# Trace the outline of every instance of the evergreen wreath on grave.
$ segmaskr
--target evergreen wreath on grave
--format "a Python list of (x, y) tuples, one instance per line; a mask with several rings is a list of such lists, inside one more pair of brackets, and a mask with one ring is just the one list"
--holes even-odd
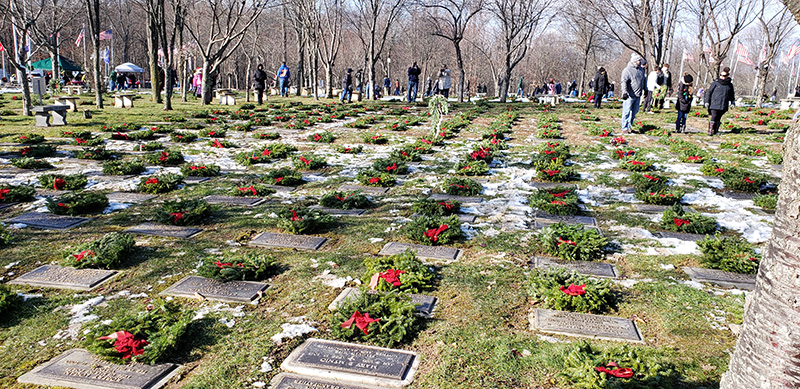
[(265, 150), (261, 152), (245, 152), (237, 154), (234, 158), (238, 163), (244, 166), (251, 166), (257, 164), (262, 164), (271, 162), (270, 154), (269, 150)]
[(700, 168), (700, 170), (704, 175), (709, 176), (713, 176), (720, 177), (726, 174), (729, 174), (736, 170), (737, 168), (728, 164), (717, 162), (713, 162), (709, 160), (705, 160)]
[(461, 240), (464, 236), (461, 228), (461, 222), (457, 215), (451, 215), (449, 216), (423, 216), (413, 219), (406, 227), (406, 234), (408, 238), (414, 241), (428, 245), (447, 245), (457, 240)]
[(163, 144), (159, 142), (147, 142), (147, 143), (136, 145), (132, 148), (132, 151), (154, 151), (161, 150), (165, 148)]
[(145, 157), (149, 162), (157, 165), (166, 166), (177, 166), (185, 162), (184, 157), (182, 153), (179, 149), (171, 149), (162, 151), (150, 154)]
[(106, 160), (115, 159), (117, 156), (115, 152), (107, 150), (104, 146), (100, 146), (96, 147), (84, 147), (82, 151), (75, 151), (75, 157), (79, 159), (96, 160)]
[(224, 140), (220, 140), (216, 138), (210, 139), (207, 143), (209, 147), (214, 148), (238, 148), (238, 146), (234, 143), (230, 141)]
[(469, 178), (455, 177), (447, 177), (443, 183), (441, 189), (446, 193), (450, 195), (463, 196), (473, 196), (478, 195), (483, 192), (483, 188), (481, 184)]
[(311, 154), (306, 153), (306, 154), (295, 155), (292, 159), (294, 168), (298, 170), (317, 170), (322, 169), (328, 166), (327, 162), (324, 157), (322, 157)]
[(331, 332), (335, 338), (347, 341), (356, 340), (383, 347), (391, 347), (409, 341), (418, 330), (418, 319), (415, 315), (415, 306), (407, 295), (395, 292), (381, 293), (369, 293), (363, 288), (359, 296), (348, 300), (331, 315)]
[(375, 160), (372, 166), (372, 170), (379, 172), (385, 172), (391, 174), (400, 175), (404, 175), (408, 173), (408, 166), (402, 160), (398, 160), (390, 157), (391, 158), (382, 158)]
[(212, 164), (185, 163), (185, 164), (181, 166), (181, 172), (184, 176), (205, 177), (215, 177), (220, 175), (220, 168), (218, 165)]
[(179, 350), (181, 344), (194, 315), (194, 311), (185, 309), (175, 302), (159, 299), (146, 304), (141, 311), (128, 309), (119, 311), (108, 325), (92, 321), (84, 324), (84, 331), (88, 331), (84, 345), (89, 351), (109, 361), (120, 364), (131, 362), (137, 362), (147, 364), (153, 364), (164, 361), (165, 357)]
[(299, 186), (305, 182), (300, 172), (287, 168), (281, 168), (268, 172), (262, 180), (262, 182), (273, 185), (286, 186)]
[(591, 136), (595, 136), (606, 137), (611, 136), (613, 132), (609, 126), (592, 123), (582, 123), (583, 126), (587, 128), (587, 134)]
[(149, 194), (159, 194), (168, 192), (177, 189), (179, 185), (183, 183), (183, 176), (172, 173), (165, 174), (153, 176), (142, 177), (137, 187), (138, 191)]
[(632, 134), (633, 133), (642, 134), (658, 128), (659, 127), (653, 124), (641, 121), (638, 121), (634, 123), (631, 129)]
[(293, 208), (285, 207), (276, 212), (278, 216), (278, 227), (292, 234), (300, 234), (313, 233), (323, 231), (333, 227), (336, 223), (334, 217), (326, 213), (311, 209), (295, 207)]
[(177, 131), (170, 134), (170, 138), (172, 142), (181, 143), (191, 143), (199, 137), (195, 134), (190, 132)]
[(627, 145), (628, 142), (627, 141), (624, 137), (620, 136), (619, 137), (615, 137), (611, 139), (610, 144), (615, 147)]
[(333, 133), (325, 131), (322, 132), (316, 132), (309, 135), (307, 139), (312, 142), (321, 143), (333, 143), (337, 137)]
[(35, 200), (35, 190), (33, 186), (27, 185), (18, 185), (0, 184), (0, 204), (5, 203), (28, 202)]
[(19, 143), (26, 144), (30, 145), (43, 143), (45, 141), (45, 137), (43, 135), (31, 133), (26, 134), (18, 136), (16, 139)]
[(261, 153), (262, 156), (264, 156), (275, 159), (284, 159), (288, 157), (293, 153), (297, 151), (297, 148), (291, 145), (283, 143), (271, 143), (265, 147), (265, 148)]
[(368, 116), (358, 117), (354, 122), (348, 123), (343, 126), (350, 128), (365, 129), (370, 127), (377, 122), (384, 118), (381, 116), (377, 116), (372, 115)]
[(646, 189), (637, 189), (635, 193), (635, 198), (648, 204), (661, 205), (672, 205), (680, 203), (682, 200), (684, 193), (683, 189), (675, 188), (665, 187), (663, 188), (650, 190)]
[(357, 174), (356, 179), (364, 185), (368, 186), (377, 187), (393, 187), (396, 183), (396, 177), (394, 174), (372, 170), (363, 170)]
[(767, 151), (763, 147), (755, 146), (747, 144), (743, 144), (735, 150), (737, 153), (749, 156), (761, 156), (766, 155)]
[(67, 175), (59, 174), (47, 174), (39, 176), (38, 181), (45, 189), (60, 190), (78, 190), (83, 188), (88, 184), (88, 179), (82, 174)]
[[(9, 245), (11, 241), (12, 238), (10, 233), (5, 226), (6, 225), (0, 224), (0, 247), (5, 247)], [(0, 313), (2, 313), (2, 309), (0, 307)], [(0, 302), (0, 305), (2, 305), (2, 302)]]
[(623, 169), (631, 171), (640, 172), (648, 171), (653, 169), (654, 162), (650, 160), (643, 158), (632, 158), (634, 159), (623, 160), (619, 163), (619, 167)]
[(234, 131), (247, 132), (251, 131), (252, 130), (253, 124), (249, 122), (244, 123), (240, 124), (236, 124), (226, 127)]
[(542, 139), (558, 139), (562, 138), (562, 133), (560, 127), (556, 124), (546, 123), (538, 126), (537, 130), (536, 137)]
[(706, 151), (699, 148), (687, 148), (680, 153), (679, 158), (682, 162), (689, 163), (702, 163), (708, 158), (708, 154)]
[(557, 187), (548, 189), (539, 189), (529, 197), (530, 206), (534, 208), (540, 209), (552, 215), (576, 215), (580, 213), (579, 200), (575, 188), (567, 187)]
[(203, 199), (179, 199), (177, 200), (166, 200), (161, 206), (155, 210), (155, 218), (159, 223), (179, 226), (194, 225), (200, 224), (210, 217), (213, 212), (214, 208)]
[(418, 139), (416, 142), (424, 144), (430, 146), (430, 147), (435, 146), (439, 146), (444, 144), (445, 137), (439, 135), (439, 133), (434, 133), (432, 134), (428, 134)]
[(476, 161), (484, 161), (487, 163), (491, 163), (494, 157), (493, 152), (491, 148), (486, 148), (478, 146), (465, 156), (465, 160)]
[(144, 140), (151, 140), (155, 139), (156, 132), (150, 128), (143, 130), (132, 132), (126, 134), (128, 139), (125, 140), (143, 141)]
[[(169, 134), (173, 132), (174, 132), (174, 127), (170, 125), (153, 125), (148, 128), (152, 131), (159, 134)], [(185, 118), (184, 120), (179, 122), (186, 122)]]
[(663, 363), (661, 358), (653, 353), (645, 353), (640, 350), (627, 345), (620, 347), (607, 348), (602, 351), (593, 349), (587, 341), (581, 340), (564, 358), (563, 367), (558, 374), (570, 387), (586, 389), (616, 389), (620, 388), (641, 389), (672, 389), (675, 384), (674, 373), (670, 364)]
[(542, 302), (543, 308), (574, 312), (600, 314), (606, 313), (617, 309), (618, 300), (610, 281), (602, 280), (561, 269), (551, 269), (543, 271), (537, 271), (531, 274), (529, 284), (529, 291), (534, 299)]
[(756, 193), (759, 192), (760, 188), (768, 183), (768, 178), (766, 175), (749, 171), (742, 169), (738, 169), (732, 172), (727, 172), (722, 175), (722, 180), (726, 188), (737, 191), (752, 193)]
[(397, 120), (386, 124), (381, 128), (384, 130), (391, 131), (395, 131), (399, 132), (408, 130), (408, 127), (407, 120)]
[(266, 140), (275, 140), (280, 138), (280, 134), (277, 132), (257, 132), (253, 134), (253, 138), (257, 139)]
[(120, 124), (106, 125), (102, 125), (100, 130), (104, 132), (117, 131), (117, 132), (124, 131), (135, 131), (141, 129), (142, 127), (141, 125), (134, 123), (118, 123)]
[[(660, 137), (664, 136), (668, 137), (672, 134), (671, 130), (670, 130), (666, 128), (656, 128), (650, 130), (646, 132), (646, 135), (651, 136)], [(669, 119), (669, 123), (674, 123), (674, 122), (670, 117)]]
[(653, 192), (660, 191), (666, 188), (667, 186), (668, 177), (655, 173), (634, 173), (629, 178), (630, 183), (638, 190)]
[(276, 190), (269, 186), (265, 184), (259, 183), (254, 183), (246, 183), (241, 186), (236, 185), (229, 190), (229, 193), (233, 196), (248, 196), (246, 197), (254, 196), (252, 197), (266, 196), (272, 194), (276, 192)]
[(23, 157), (19, 158), (11, 158), (11, 164), (15, 167), (22, 169), (47, 169), (55, 167), (45, 160), (32, 158), (33, 157)]
[(365, 259), (364, 265), (367, 269), (363, 282), (368, 285), (374, 290), (383, 291), (397, 291), (407, 293), (421, 293), (434, 287), (436, 280), (436, 274), (434, 270), (418, 259), (413, 251), (407, 250), (402, 253), (390, 256), (376, 256)]
[(420, 154), (431, 154), (434, 152), (432, 148), (432, 144), (430, 141), (423, 139), (419, 139), (409, 145), (408, 146), (410, 150)]
[(457, 162), (454, 166), (455, 173), (459, 175), (470, 176), (483, 176), (488, 175), (489, 168), (486, 162), (482, 160), (462, 160)]
[(203, 264), (199, 270), (199, 275), (203, 277), (210, 278), (223, 282), (234, 281), (257, 281), (262, 280), (276, 273), (278, 269), (278, 264), (274, 257), (260, 252), (248, 252), (246, 253), (227, 253), (222, 256), (209, 257), (205, 259)]
[(4, 285), (0, 285), (0, 314), (5, 315), (13, 309), (21, 302), (22, 302), (22, 298), (14, 292), (10, 290)]
[(109, 204), (109, 202), (105, 194), (94, 192), (86, 192), (79, 191), (64, 194), (57, 199), (48, 198), (46, 206), (51, 213), (58, 215), (69, 215), (71, 216), (102, 212)]
[(25, 146), (18, 151), (24, 157), (41, 158), (53, 156), (56, 152), (56, 147), (49, 145), (33, 145), (29, 146)]
[(579, 179), (579, 176), (575, 168), (563, 164), (558, 161), (552, 161), (546, 165), (537, 167), (537, 176), (540, 180), (554, 182), (561, 182), (574, 181)]
[(87, 130), (84, 130), (80, 131), (62, 131), (62, 136), (71, 138), (75, 139), (76, 138), (80, 138), (87, 139), (92, 138), (92, 134), (91, 131)]
[(632, 148), (620, 148), (613, 150), (610, 154), (613, 159), (624, 161), (635, 159), (638, 155), (636, 149)]
[(369, 144), (383, 145), (388, 143), (388, 139), (385, 135), (381, 134), (373, 133), (367, 133), (362, 136), (363, 142)]
[(77, 137), (73, 139), (70, 143), (71, 145), (78, 146), (92, 147), (101, 145), (105, 143), (105, 139), (101, 137), (93, 137), (95, 138), (90, 137), (84, 138)]
[(62, 264), (80, 269), (85, 268), (115, 269), (120, 267), (128, 255), (132, 253), (135, 247), (135, 240), (131, 234), (114, 232), (105, 235), (101, 238), (93, 241), (82, 244), (66, 251)]
[(767, 151), (767, 159), (768, 163), (772, 164), (779, 165), (783, 164), (783, 156), (781, 153), (775, 152)]
[(202, 137), (215, 138), (223, 138), (227, 135), (227, 130), (223, 128), (204, 128), (199, 131), (199, 135)]
[(334, 191), (327, 193), (321, 197), (319, 204), (324, 207), (347, 210), (354, 209), (362, 209), (370, 207), (372, 203), (361, 191), (347, 192)]
[(409, 162), (417, 162), (422, 161), (422, 158), (418, 152), (414, 151), (413, 146), (409, 145), (404, 146), (394, 150), (389, 154), (389, 158), (402, 161)]
[(756, 274), (761, 260), (761, 255), (756, 253), (752, 244), (741, 238), (737, 237), (724, 237), (718, 232), (713, 236), (707, 236), (702, 240), (697, 242), (698, 247), (702, 255), (699, 262), (706, 268), (714, 269), (731, 272), (747, 274)]
[(461, 202), (458, 201), (448, 200), (419, 199), (412, 206), (412, 212), (424, 216), (430, 216), (434, 217), (455, 215), (460, 212), (461, 206)]
[(360, 154), (363, 150), (363, 146), (360, 145), (356, 146), (350, 146), (334, 145), (334, 150), (340, 153), (345, 154)]
[(777, 205), (778, 195), (776, 194), (765, 194), (767, 195), (756, 194), (753, 199), (755, 205), (767, 210), (775, 210)]
[(715, 231), (717, 226), (717, 222), (714, 218), (702, 215), (698, 212), (685, 212), (680, 204), (677, 203), (663, 213), (660, 226), (667, 230), (674, 231), (697, 234), (709, 234)]
[(580, 224), (567, 224), (559, 222), (551, 225), (542, 230), (539, 239), (543, 246), (543, 248), (548, 254), (553, 255), (565, 260), (574, 260), (591, 261), (603, 258), (608, 241), (595, 228), (586, 229)]

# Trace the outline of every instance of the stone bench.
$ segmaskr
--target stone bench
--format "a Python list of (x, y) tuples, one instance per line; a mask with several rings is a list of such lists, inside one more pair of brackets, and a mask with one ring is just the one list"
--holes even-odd
[(540, 104), (544, 104), (557, 105), (559, 99), (557, 95), (542, 95), (536, 97), (538, 100)]
[(66, 121), (68, 106), (66, 105), (49, 105), (45, 106), (35, 106), (31, 109), (35, 116), (37, 127), (49, 127), (51, 115), (52, 112), (53, 125), (67, 125)]
[(232, 105), (230, 106), (236, 105), (236, 100), (235, 95), (234, 93), (229, 91), (230, 92), (220, 92), (218, 93), (219, 99), (219, 103), (222, 105)]
[(215, 97), (216, 99), (220, 99), (221, 98), (223, 94), (231, 93), (233, 91), (230, 89), (217, 89), (213, 92), (215, 93)]
[(83, 86), (77, 85), (65, 85), (63, 88), (66, 94), (69, 95), (78, 94), (82, 94), (83, 92)]
[(69, 107), (69, 111), (76, 112), (78, 111), (77, 107), (79, 98), (77, 97), (62, 96), (58, 97), (54, 97), (55, 104), (62, 105), (66, 105)]
[(119, 108), (133, 108), (133, 98), (134, 94), (117, 94), (113, 96), (115, 100), (114, 107)]

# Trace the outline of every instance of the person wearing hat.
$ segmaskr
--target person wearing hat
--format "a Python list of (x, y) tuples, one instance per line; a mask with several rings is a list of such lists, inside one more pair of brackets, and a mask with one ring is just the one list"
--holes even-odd
[(257, 93), (257, 104), (262, 106), (263, 102), (263, 97), (266, 86), (267, 74), (264, 72), (262, 64), (259, 64), (253, 78), (254, 80), (254, 88)]
[(633, 122), (638, 111), (646, 80), (644, 67), (646, 64), (646, 60), (636, 53), (632, 53), (631, 58), (627, 66), (622, 73), (621, 84), (621, 88), (623, 104), (622, 108), (621, 125), (622, 133), (630, 133)]
[(676, 132), (679, 133), (685, 131), (687, 114), (690, 112), (693, 98), (693, 77), (686, 72), (678, 86), (677, 100), (675, 106), (677, 111), (676, 128)]
[(342, 89), (343, 89), (340, 101), (345, 104), (345, 97), (348, 103), (351, 102), (353, 85), (352, 74), (352, 69), (347, 67), (346, 73), (342, 81)]
[(601, 108), (602, 99), (605, 94), (609, 84), (608, 77), (604, 68), (600, 66), (594, 78), (593, 83), (595, 93), (594, 96), (594, 107), (597, 109)]
[(735, 93), (730, 76), (730, 67), (725, 67), (720, 73), (719, 78), (713, 82), (705, 93), (705, 101), (708, 107), (709, 113), (709, 122), (708, 135), (712, 136), (718, 133), (721, 122), (721, 118), (728, 109), (730, 104), (735, 103)]

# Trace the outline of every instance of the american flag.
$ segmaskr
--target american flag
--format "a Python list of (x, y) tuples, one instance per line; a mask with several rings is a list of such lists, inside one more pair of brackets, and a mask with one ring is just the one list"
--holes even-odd
[(789, 49), (788, 54), (787, 52), (786, 56), (788, 60), (792, 60), (796, 55), (800, 54), (800, 46), (796, 43), (794, 43)]
[(0, 52), (5, 51), (5, 49), (3, 45), (2, 44), (1, 42), (0, 45)]
[(739, 56), (737, 60), (738, 60), (738, 62), (746, 64), (751, 66), (755, 66), (755, 64), (746, 56)]
[(692, 54), (684, 49), (683, 54), (683, 60), (694, 62), (694, 58)]
[(75, 42), (76, 47), (80, 45), (82, 41), (85, 37), (85, 29), (82, 29)]
[(762, 49), (761, 53), (759, 54), (758, 63), (762, 63), (765, 61), (766, 61), (768, 54), (768, 48), (766, 44), (765, 44)]
[(113, 30), (110, 29), (100, 32), (99, 36), (99, 40), (112, 40), (113, 38), (112, 31)]
[(738, 42), (737, 43), (735, 53), (738, 57), (749, 57), (749, 54), (745, 46)]

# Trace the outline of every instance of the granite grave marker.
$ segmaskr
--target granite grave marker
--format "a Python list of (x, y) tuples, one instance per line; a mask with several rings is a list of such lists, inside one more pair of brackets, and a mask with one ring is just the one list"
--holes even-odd
[(28, 285), (43, 287), (86, 291), (90, 290), (107, 281), (118, 272), (112, 270), (92, 269), (78, 269), (55, 265), (43, 265), (9, 282), (9, 284)]
[(267, 284), (258, 282), (242, 281), (236, 281), (222, 282), (212, 279), (196, 276), (187, 276), (163, 291), (159, 294), (192, 298), (198, 295), (209, 300), (228, 302), (242, 302), (247, 303), (252, 301), (268, 288)]
[(634, 322), (629, 319), (625, 318), (543, 309), (535, 309), (529, 318), (532, 328), (544, 332), (572, 336), (587, 337), (606, 340), (616, 340), (643, 343), (644, 341)]
[(150, 223), (145, 223), (126, 229), (125, 232), (146, 235), (150, 235), (175, 238), (186, 239), (190, 238), (204, 230), (200, 228), (196, 228), (179, 226), (165, 225)]
[(386, 243), (378, 254), (386, 256), (400, 254), (409, 249), (416, 252), (416, 256), (423, 259), (444, 260), (448, 261), (457, 259), (461, 253), (461, 250), (449, 247), (437, 246), (431, 246), (393, 242)]
[(289, 248), (301, 250), (319, 250), (327, 239), (322, 237), (285, 234), (265, 232), (258, 235), (251, 240), (250, 245), (261, 247), (272, 247)]

